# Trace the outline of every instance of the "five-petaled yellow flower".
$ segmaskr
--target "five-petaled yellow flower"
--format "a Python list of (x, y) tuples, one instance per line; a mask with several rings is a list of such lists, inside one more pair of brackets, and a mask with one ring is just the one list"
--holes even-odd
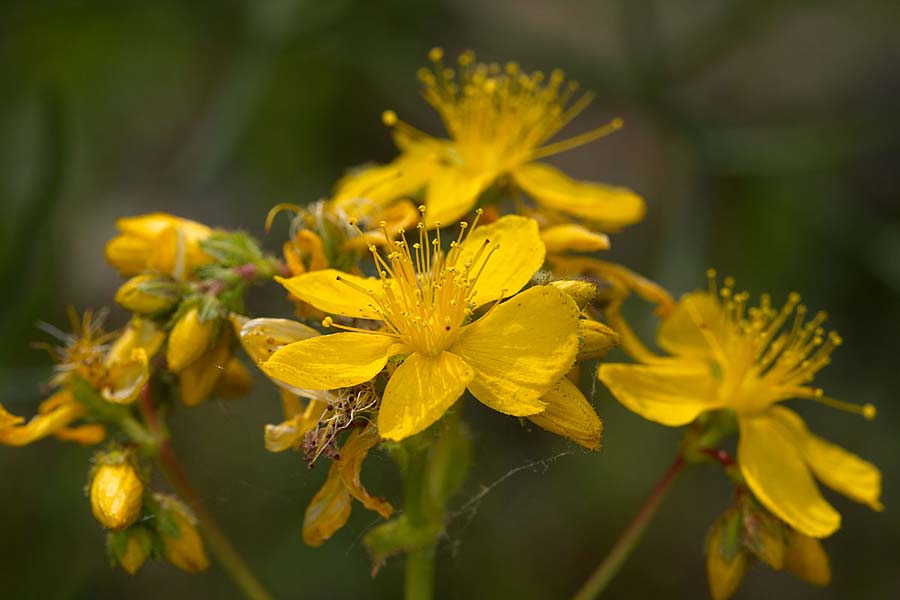
[(659, 357), (646, 348), (628, 332), (623, 332), (623, 344), (644, 365), (602, 364), (597, 375), (621, 403), (643, 417), (672, 427), (689, 423), (704, 411), (727, 408), (735, 412), (739, 428), (738, 460), (743, 477), (756, 497), (774, 514), (803, 534), (819, 538), (832, 534), (840, 525), (840, 515), (822, 496), (812, 476), (846, 496), (880, 510), (881, 473), (874, 465), (810, 433), (799, 415), (778, 403), (793, 398), (811, 399), (873, 417), (873, 406), (858, 407), (824, 397), (821, 390), (809, 385), (815, 373), (829, 363), (831, 352), (842, 342), (836, 333), (825, 334), (821, 327), (826, 315), (821, 312), (806, 322), (806, 310), (794, 293), (780, 310), (773, 308), (769, 297), (763, 294), (759, 306), (749, 307), (747, 293), (734, 294), (731, 280), (716, 294), (714, 276), (711, 272), (710, 291), (686, 294), (660, 325), (657, 344), (673, 357)]
[(451, 139), (434, 138), (399, 120), (393, 111), (384, 112), (383, 121), (394, 129), (394, 140), (402, 154), (390, 164), (349, 174), (337, 184), (334, 203), (354, 214), (367, 207), (372, 209), (425, 188), (429, 226), (457, 221), (474, 207), (480, 194), (495, 182), (507, 177), (539, 205), (542, 212), (579, 218), (597, 228), (614, 230), (641, 220), (646, 210), (642, 198), (629, 189), (573, 180), (541, 159), (597, 139), (621, 127), (620, 120), (563, 141), (547, 142), (587, 107), (593, 96), (587, 93), (574, 99), (578, 85), (574, 82), (566, 83), (562, 71), (554, 70), (546, 81), (542, 73), (524, 74), (516, 63), (508, 63), (502, 71), (499, 66), (476, 63), (474, 53), (465, 51), (459, 58), (458, 71), (443, 64), (443, 52), (436, 48), (429, 53), (434, 69), (422, 69), (418, 75), (424, 87), (424, 97), (441, 116)]
[[(565, 402), (568, 396), (559, 392), (552, 401), (544, 400), (573, 365), (579, 348), (579, 308), (571, 298), (552, 286), (537, 286), (517, 294), (544, 262), (545, 252), (535, 221), (518, 216), (508, 216), (478, 229), (461, 224), (461, 234), (444, 253), (439, 238), (430, 241), (423, 224), (418, 226), (419, 240), (410, 244), (403, 235), (385, 257), (372, 246), (380, 277), (366, 278), (326, 269), (279, 281), (294, 295), (325, 312), (352, 318), (374, 320), (382, 325), (378, 331), (342, 326), (349, 331), (306, 339), (284, 346), (260, 366), (270, 376), (296, 388), (316, 390), (346, 388), (371, 380), (395, 357), (403, 360), (390, 376), (382, 398), (377, 421), (379, 436), (396, 441), (424, 430), (443, 415), (468, 388), (477, 399), (493, 409), (516, 417), (542, 414), (553, 400)], [(477, 308), (492, 304), (480, 317)]]

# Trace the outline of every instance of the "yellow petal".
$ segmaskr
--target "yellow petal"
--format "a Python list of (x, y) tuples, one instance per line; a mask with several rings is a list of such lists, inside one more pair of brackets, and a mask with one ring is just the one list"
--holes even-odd
[(675, 360), (651, 365), (601, 364), (598, 371), (598, 377), (622, 405), (647, 419), (667, 426), (680, 426), (690, 423), (702, 412), (716, 408), (721, 405), (714, 400), (714, 381), (707, 366)]
[(359, 277), (333, 269), (326, 269), (307, 273), (286, 279), (278, 277), (274, 278), (297, 298), (325, 312), (354, 318), (379, 319), (379, 313), (373, 308), (376, 302), (374, 298), (380, 297), (383, 292), (383, 285), (380, 279)]
[(258, 363), (266, 360), (282, 347), (288, 344), (320, 335), (319, 332), (299, 322), (287, 319), (273, 318), (258, 318), (248, 320), (233, 314), (231, 320), (242, 346), (253, 361)]
[(75, 427), (66, 427), (58, 430), (53, 434), (58, 440), (75, 442), (83, 446), (97, 445), (104, 440), (107, 434), (107, 430), (103, 425), (92, 423), (82, 425)]
[(488, 225), (476, 227), (464, 241), (456, 265), (462, 265), (471, 260), (480, 252), (490, 252), (493, 247), (497, 247), (490, 256), (480, 273), (474, 287), (475, 293), (473, 300), (476, 305), (482, 305), (497, 299), (511, 296), (519, 291), (543, 265), (546, 252), (540, 237), (537, 221), (516, 215), (507, 215)]
[(297, 412), (285, 421), (277, 425), (265, 425), (265, 443), (266, 449), (272, 452), (279, 452), (298, 447), (303, 443), (306, 433), (314, 428), (318, 423), (327, 406), (325, 402), (319, 400), (311, 399), (303, 410)]
[(473, 377), (473, 372), (463, 359), (449, 352), (444, 352), (435, 358), (416, 353), (411, 354), (396, 370), (386, 386), (378, 416), (378, 428), (381, 436), (390, 440), (400, 440), (423, 430), (436, 421), (458, 400)]
[(297, 388), (316, 390), (335, 389), (354, 386), (370, 380), (378, 374), (387, 362), (389, 348), (397, 341), (393, 337), (376, 334), (349, 332), (321, 336), (293, 343), (281, 348), (267, 361), (261, 365), (261, 369), (272, 378)]
[(738, 419), (740, 428), (740, 438), (738, 448), (738, 461), (747, 484), (761, 503), (773, 513), (795, 529), (809, 536), (820, 538), (830, 535), (840, 526), (840, 515), (824, 500), (815, 483), (800, 450), (803, 440), (797, 436), (795, 431), (767, 413), (756, 416), (742, 416)]
[(215, 346), (179, 373), (179, 385), (181, 402), (187, 406), (196, 406), (205, 400), (212, 392), (221, 378), (231, 357), (231, 335), (226, 329), (220, 337)]
[(145, 384), (149, 381), (150, 374), (147, 354), (143, 348), (134, 348), (127, 360), (114, 362), (108, 368), (101, 391), (103, 398), (109, 402), (120, 404), (130, 404), (137, 398)]
[(211, 234), (211, 229), (205, 225), (192, 220), (181, 218), (164, 212), (157, 212), (133, 217), (125, 217), (117, 219), (116, 224), (117, 229), (123, 233), (146, 239), (152, 239), (170, 227), (179, 227), (186, 231), (192, 239), (201, 239)]
[(543, 411), (547, 405), (541, 399), (565, 374), (573, 366), (579, 345), (578, 336), (579, 309), (572, 299), (552, 286), (537, 286), (522, 292), (491, 310), (488, 314), (462, 329), (451, 350), (461, 356), (475, 370), (475, 376), (468, 388), (478, 400), (495, 410), (515, 416), (529, 416)]
[(106, 260), (123, 276), (127, 277), (137, 275), (146, 269), (148, 260), (152, 253), (154, 247), (152, 241), (129, 235), (119, 235), (112, 239), (106, 244), (105, 251)]
[(344, 213), (348, 216), (361, 218), (371, 216), (392, 201), (404, 196), (413, 194), (424, 186), (437, 167), (436, 157), (430, 152), (413, 151), (403, 153), (390, 164), (355, 170), (338, 181), (331, 207)]
[(340, 459), (337, 461), (342, 482), (352, 496), (368, 509), (376, 512), (386, 519), (390, 517), (393, 512), (393, 506), (384, 499), (373, 496), (365, 489), (360, 480), (360, 472), (364, 461), (369, 451), (381, 442), (376, 428), (370, 424), (363, 429), (355, 429), (349, 436), (340, 450)]
[(782, 406), (774, 406), (771, 410), (773, 416), (789, 427), (800, 442), (800, 450), (809, 466), (820, 481), (835, 490), (856, 501), (867, 505), (876, 510), (883, 510), (883, 506), (879, 500), (881, 492), (881, 473), (876, 466), (841, 448), (809, 432), (799, 415)]
[(548, 208), (576, 216), (610, 229), (617, 229), (640, 221), (645, 213), (645, 204), (641, 197), (629, 189), (590, 182), (582, 182), (571, 179), (556, 168), (542, 163), (534, 162), (520, 166), (512, 173), (517, 184), (540, 204)]
[(609, 249), (610, 245), (609, 237), (604, 234), (595, 232), (576, 224), (564, 224), (547, 227), (541, 230), (541, 237), (549, 254), (561, 254), (571, 252), (593, 252)]
[(568, 438), (574, 441), (589, 450), (597, 450), (600, 446), (603, 425), (592, 406), (580, 391), (568, 378), (564, 377), (545, 395), (540, 399), (548, 404), (543, 412), (528, 417), (532, 422), (546, 430)]
[(331, 466), (326, 481), (310, 502), (305, 512), (302, 535), (305, 543), (313, 547), (320, 546), (348, 521), (352, 507), (352, 497), (341, 479), (339, 465), (336, 460)]
[(427, 184), (426, 201), (427, 211), (425, 215), (427, 227), (432, 227), (452, 225), (467, 214), (476, 204), (479, 196), (493, 181), (496, 177), (496, 173), (472, 173), (456, 167), (444, 167), (434, 171)]
[(151, 320), (134, 316), (129, 322), (122, 334), (115, 340), (104, 358), (104, 366), (130, 359), (133, 349), (140, 348), (144, 350), (148, 358), (152, 358), (161, 347), (166, 338), (166, 334)]
[[(11, 415), (0, 404), (0, 444), (11, 446), (23, 446), (43, 438), (54, 433), (67, 426), (73, 421), (84, 415), (86, 409), (72, 398), (70, 401), (60, 403), (51, 410), (37, 415), (28, 422), (23, 424), (24, 419)], [(66, 394), (69, 392), (60, 392)]]
[(786, 548), (784, 568), (793, 575), (813, 585), (824, 586), (829, 584), (831, 579), (831, 571), (828, 557), (820, 541), (793, 530), (789, 536)]
[(713, 360), (713, 351), (707, 336), (714, 336), (718, 334), (722, 326), (723, 315), (721, 306), (716, 298), (705, 292), (694, 292), (683, 296), (674, 309), (662, 320), (658, 332), (657, 341), (659, 346), (671, 354), (701, 360)]

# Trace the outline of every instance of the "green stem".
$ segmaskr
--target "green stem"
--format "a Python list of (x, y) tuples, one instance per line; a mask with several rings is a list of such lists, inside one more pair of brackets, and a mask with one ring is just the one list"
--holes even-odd
[(669, 491), (686, 464), (683, 456), (680, 452), (676, 459), (664, 474), (642, 507), (593, 574), (576, 594), (572, 600), (592, 600), (599, 597), (609, 585), (636, 547), (650, 523), (658, 511)]
[(197, 519), (206, 541), (222, 567), (236, 585), (249, 600), (271, 600), (270, 596), (241, 557), (200, 500), (197, 494), (189, 482), (168, 441), (163, 441), (158, 456), (158, 464), (178, 495), (190, 505)]
[[(420, 439), (415, 438), (406, 444), (408, 452), (406, 466), (404, 470), (404, 511), (412, 528), (417, 529), (428, 524), (429, 516), (424, 509), (424, 496), (426, 492), (426, 479), (428, 467), (428, 446), (424, 445)], [(435, 569), (435, 542), (413, 548), (407, 551), (406, 555), (404, 585), (404, 600), (429, 600), (433, 597)]]
[(407, 553), (405, 565), (405, 592), (404, 596), (405, 600), (429, 600), (433, 597), (435, 570), (435, 544), (412, 550)]
[(140, 408), (149, 429), (156, 434), (155, 442), (157, 450), (155, 457), (160, 468), (181, 499), (187, 502), (196, 517), (207, 544), (223, 569), (248, 600), (271, 600), (271, 597), (236, 550), (199, 498), (174, 452), (159, 418), (153, 406), (147, 385), (140, 397)]

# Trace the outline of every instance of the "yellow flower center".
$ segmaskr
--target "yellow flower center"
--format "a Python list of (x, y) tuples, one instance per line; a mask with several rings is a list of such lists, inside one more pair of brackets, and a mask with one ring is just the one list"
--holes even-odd
[[(448, 252), (443, 251), (439, 229), (435, 230), (435, 238), (431, 239), (423, 221), (417, 225), (418, 240), (410, 243), (401, 229), (398, 240), (389, 242), (390, 251), (383, 255), (374, 244), (369, 246), (382, 284), (381, 293), (374, 294), (359, 288), (373, 299), (373, 306), (385, 324), (387, 334), (395, 336), (414, 351), (434, 357), (451, 346), (461, 328), (474, 309), (475, 285), (489, 258), (499, 246), (486, 239), (475, 252), (463, 254), (465, 237), (474, 230), (481, 212), (480, 208), (471, 227), (465, 222), (461, 222), (458, 238), (451, 242)], [(323, 324), (330, 327), (334, 322), (328, 317)], [(356, 287), (347, 280), (341, 280), (351, 287)], [(383, 225), (384, 236), (389, 236)], [(422, 213), (424, 218), (424, 207), (419, 208)]]
[(698, 314), (694, 316), (713, 350), (717, 362), (712, 373), (720, 381), (719, 394), (738, 412), (757, 412), (776, 402), (792, 398), (812, 399), (840, 409), (862, 414), (868, 418), (874, 417), (874, 406), (859, 406), (825, 397), (822, 390), (808, 385), (816, 373), (830, 363), (830, 355), (843, 341), (834, 330), (826, 334), (822, 326), (827, 314), (821, 311), (807, 321), (807, 310), (796, 293), (790, 294), (785, 305), (778, 309), (774, 308), (768, 295), (762, 295), (758, 306), (748, 307), (749, 296), (746, 292), (734, 293), (734, 281), (730, 278), (724, 279), (724, 287), (716, 293), (715, 272), (710, 272), (710, 294), (719, 301), (722, 323), (706, 323)]
[[(542, 72), (524, 73), (516, 63), (508, 62), (503, 69), (497, 64), (476, 63), (474, 53), (468, 50), (458, 57), (458, 70), (445, 66), (442, 51), (437, 47), (428, 54), (433, 67), (420, 69), (418, 76), (424, 87), (424, 98), (438, 111), (454, 143), (446, 157), (446, 161), (475, 173), (492, 173), (498, 175), (526, 162), (563, 151), (602, 137), (620, 128), (622, 124), (619, 118), (599, 128), (565, 141), (541, 146), (586, 108), (593, 98), (593, 94), (584, 94), (573, 100), (579, 86), (574, 80), (567, 83), (562, 70), (554, 70), (547, 81)], [(397, 126), (414, 139), (426, 135), (399, 120), (391, 110), (384, 113), (384, 122), (390, 126)]]

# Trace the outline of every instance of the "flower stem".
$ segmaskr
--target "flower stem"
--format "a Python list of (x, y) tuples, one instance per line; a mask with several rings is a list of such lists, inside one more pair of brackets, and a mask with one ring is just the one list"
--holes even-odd
[(679, 453), (676, 459), (663, 475), (642, 507), (604, 559), (591, 576), (574, 596), (573, 600), (592, 600), (599, 597), (611, 582), (633, 551), (662, 504), (669, 491), (686, 464), (683, 454)]
[(268, 600), (272, 598), (258, 580), (219, 527), (200, 500), (197, 494), (189, 482), (168, 441), (161, 443), (158, 459), (159, 466), (180, 497), (188, 503), (197, 519), (206, 541), (222, 567), (236, 585), (249, 600)]
[(180, 498), (189, 504), (207, 543), (223, 569), (249, 600), (271, 600), (271, 597), (246, 564), (200, 500), (175, 454), (152, 403), (148, 385), (140, 396), (140, 407), (148, 427), (160, 436), (156, 460), (161, 470)]
[(405, 600), (430, 600), (433, 596), (435, 569), (435, 544), (412, 550), (406, 554), (405, 571)]

